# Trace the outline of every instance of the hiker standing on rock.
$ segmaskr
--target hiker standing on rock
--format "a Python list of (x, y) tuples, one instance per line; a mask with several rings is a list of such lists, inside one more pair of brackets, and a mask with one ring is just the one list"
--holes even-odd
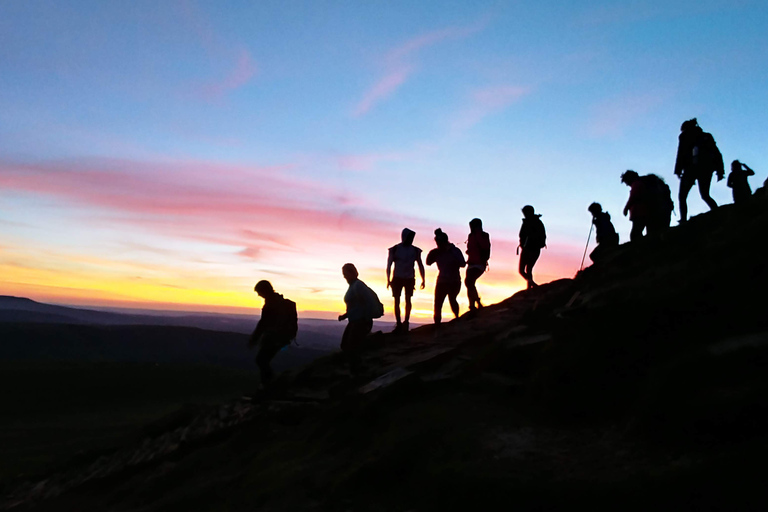
[(710, 197), (710, 186), (713, 173), (717, 172), (719, 182), (724, 178), (724, 167), (722, 155), (717, 146), (713, 137), (710, 133), (704, 132), (698, 124), (697, 119), (693, 118), (682, 123), (678, 149), (674, 173), (680, 178), (679, 203), (680, 207), (681, 223), (687, 221), (687, 197), (695, 182), (698, 182), (699, 190), (701, 197), (711, 210), (717, 208), (717, 203)]
[(662, 178), (654, 174), (639, 176), (634, 170), (628, 170), (621, 175), (621, 181), (630, 187), (630, 196), (623, 212), (626, 217), (628, 212), (633, 225), (630, 235), (630, 241), (640, 240), (645, 229), (647, 235), (657, 235), (670, 226), (671, 216), (674, 206), (669, 187)]
[[(409, 332), (409, 320), (412, 307), (412, 298), (415, 288), (415, 275), (414, 264), (418, 264), (421, 280), (420, 290), (425, 288), (425, 271), (421, 256), (422, 250), (412, 244), (416, 233), (408, 228), (404, 228), (401, 234), (401, 243), (389, 248), (387, 267), (387, 287), (391, 288), (394, 301), (394, 310), (396, 321), (396, 326), (393, 333)], [(400, 306), (400, 299), (401, 291), (405, 291), (405, 302), (404, 321), (401, 323)], [(390, 280), (391, 269), (394, 262), (394, 277)]]
[(373, 319), (383, 316), (383, 307), (375, 293), (363, 282), (358, 277), (358, 271), (352, 263), (348, 263), (342, 266), (342, 274), (349, 286), (344, 298), (346, 306), (346, 312), (338, 317), (339, 322), (347, 319), (348, 323), (343, 333), (340, 348), (347, 355), (352, 372), (357, 374), (360, 364), (360, 353), (366, 338), (371, 331), (373, 324)]
[(270, 282), (262, 279), (255, 286), (254, 291), (265, 300), (260, 319), (249, 339), (248, 345), (250, 349), (258, 344), (259, 348), (255, 360), (260, 372), (261, 382), (265, 388), (273, 379), (273, 372), (270, 362), (281, 349), (295, 339), (298, 329), (296, 304), (292, 301), (275, 292)]
[(630, 195), (623, 211), (625, 217), (629, 212), (629, 219), (632, 223), (632, 227), (630, 235), (630, 241), (636, 241), (642, 238), (644, 230), (648, 227), (650, 215), (648, 200), (648, 192), (644, 183), (639, 179), (639, 175), (634, 170), (628, 170), (621, 175), (621, 182), (630, 187)]
[(519, 242), (518, 251), (520, 255), (519, 266), (519, 273), (527, 282), (528, 289), (538, 286), (533, 279), (533, 268), (537, 261), (540, 255), (541, 249), (546, 246), (546, 233), (544, 225), (540, 219), (541, 214), (535, 214), (534, 207), (530, 205), (526, 205), (522, 209), (524, 216), (521, 228), (519, 234)]
[(592, 214), (592, 224), (595, 226), (597, 247), (590, 253), (590, 259), (595, 262), (603, 258), (607, 252), (619, 245), (619, 236), (612, 223), (610, 213), (602, 211), (602, 206), (598, 203), (594, 202), (588, 207), (588, 211)]
[(470, 312), (483, 307), (476, 286), (476, 281), (486, 270), (490, 256), (491, 246), (489, 235), (482, 228), (482, 221), (478, 218), (474, 218), (469, 222), (470, 231), (467, 241), (467, 268), (465, 276), (465, 284), (467, 291)]
[(447, 295), (454, 317), (459, 318), (459, 307), (457, 299), (461, 286), (460, 268), (465, 266), (466, 262), (462, 253), (454, 244), (450, 243), (447, 235), (439, 228), (434, 231), (436, 247), (429, 252), (426, 258), (426, 265), (436, 263), (439, 271), (435, 288), (434, 307), (433, 319), (436, 326), (441, 323), (442, 307)]
[(728, 177), (727, 186), (732, 189), (733, 199), (735, 204), (739, 204), (743, 202), (752, 195), (752, 192), (748, 182), (748, 177), (755, 174), (753, 170), (747, 165), (742, 163), (738, 160), (734, 160), (731, 165), (731, 171)]

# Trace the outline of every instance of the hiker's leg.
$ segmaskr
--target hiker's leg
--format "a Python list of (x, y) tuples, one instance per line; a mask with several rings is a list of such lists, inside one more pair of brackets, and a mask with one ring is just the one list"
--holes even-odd
[(433, 318), (435, 324), (439, 324), (441, 321), (441, 312), (443, 304), (447, 294), (446, 286), (441, 283), (437, 283), (435, 287), (434, 312)]
[(701, 197), (705, 202), (709, 206), (710, 210), (714, 210), (718, 206), (714, 199), (710, 195), (710, 188), (712, 177), (712, 172), (698, 178), (698, 184), (699, 190)]
[[(399, 326), (401, 324), (400, 305), (400, 299), (399, 295), (394, 297), (394, 311), (396, 322)], [(408, 316), (408, 307), (409, 299), (406, 295), (406, 319)]]
[(519, 266), (519, 274), (527, 281), (530, 279), (527, 273), (526, 268), (527, 263), (526, 258), (527, 252), (525, 248), (523, 248), (520, 253)]
[(405, 309), (404, 324), (408, 324), (409, 322), (411, 312), (412, 308), (412, 297), (410, 294), (406, 293), (405, 298)]
[(469, 309), (473, 311), (476, 307), (474, 303), (480, 299), (479, 298), (476, 287), (476, 281), (480, 274), (475, 268), (468, 268), (466, 272), (465, 279), (465, 285), (467, 289), (467, 295), (469, 303)]
[(681, 178), (678, 200), (680, 211), (681, 222), (687, 221), (687, 197), (696, 180), (692, 175), (692, 171), (684, 172)]
[(265, 336), (260, 345), (260, 347), (255, 359), (257, 365), (260, 371), (260, 377), (263, 385), (266, 387), (272, 379), (274, 374), (270, 364), (272, 359), (280, 349), (276, 344), (272, 343), (272, 340)]
[(643, 236), (643, 232), (645, 228), (645, 219), (636, 219), (632, 221), (632, 229), (630, 235), (630, 241), (634, 242), (640, 240)]
[(539, 286), (535, 282), (533, 278), (533, 269), (541, 253), (541, 249), (531, 249), (529, 256), (529, 264), (528, 268), (529, 282), (534, 286)]
[(448, 294), (449, 303), (455, 318), (458, 318), (459, 314), (459, 306), (457, 301), (457, 297), (460, 291), (461, 285), (461, 281), (450, 285), (451, 289)]

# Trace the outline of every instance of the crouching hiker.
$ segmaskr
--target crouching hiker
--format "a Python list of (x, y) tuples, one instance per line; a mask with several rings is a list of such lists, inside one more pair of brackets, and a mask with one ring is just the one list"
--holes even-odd
[(260, 319), (248, 342), (249, 348), (260, 345), (255, 360), (260, 372), (261, 381), (265, 389), (271, 381), (274, 374), (270, 362), (281, 349), (295, 339), (298, 328), (298, 322), (296, 304), (292, 301), (275, 292), (270, 282), (262, 279), (255, 286), (254, 291), (265, 300)]
[(348, 263), (342, 266), (342, 274), (349, 286), (344, 298), (346, 306), (346, 312), (338, 317), (338, 321), (349, 320), (343, 334), (340, 347), (347, 356), (352, 373), (358, 373), (360, 365), (360, 354), (366, 338), (371, 331), (373, 324), (373, 319), (383, 316), (383, 306), (375, 293), (363, 282), (358, 277), (358, 272), (354, 264)]
[(588, 211), (592, 214), (592, 224), (595, 226), (597, 247), (590, 253), (590, 258), (594, 263), (603, 258), (606, 253), (619, 245), (619, 236), (612, 223), (610, 214), (603, 211), (600, 204), (595, 202), (588, 207)]

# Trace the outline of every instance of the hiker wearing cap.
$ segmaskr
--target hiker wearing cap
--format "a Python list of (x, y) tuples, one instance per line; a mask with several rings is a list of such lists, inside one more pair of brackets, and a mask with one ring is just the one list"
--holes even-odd
[(538, 286), (533, 279), (533, 268), (540, 255), (541, 249), (546, 246), (546, 233), (544, 225), (540, 219), (541, 214), (535, 214), (534, 206), (526, 205), (521, 209), (524, 216), (519, 234), (519, 242), (518, 251), (520, 255), (519, 266), (519, 273), (527, 282), (528, 289)]
[(292, 301), (275, 292), (270, 281), (262, 280), (255, 285), (254, 291), (265, 300), (260, 319), (248, 342), (249, 349), (259, 344), (259, 349), (255, 358), (256, 363), (260, 371), (260, 377), (264, 388), (270, 383), (273, 377), (273, 371), (270, 364), (275, 355), (295, 338), (298, 330), (296, 304)]
[(466, 285), (470, 311), (483, 307), (476, 286), (476, 281), (486, 270), (490, 256), (491, 246), (489, 235), (483, 231), (481, 219), (477, 218), (471, 220), (469, 224), (470, 230), (467, 241), (467, 268), (465, 276), (465, 284)]
[(442, 307), (447, 296), (451, 309), (455, 317), (459, 317), (459, 307), (457, 299), (461, 286), (460, 268), (465, 266), (466, 262), (462, 253), (455, 245), (449, 242), (448, 235), (439, 228), (435, 230), (435, 242), (437, 247), (429, 252), (426, 258), (426, 265), (436, 264), (439, 271), (435, 288), (434, 311), (434, 321), (436, 325), (440, 325)]
[[(396, 321), (396, 326), (393, 332), (397, 333), (408, 332), (409, 328), (409, 322), (412, 306), (412, 298), (415, 288), (415, 274), (414, 265), (418, 264), (421, 281), (420, 289), (425, 289), (425, 271), (421, 256), (422, 250), (412, 244), (416, 233), (408, 228), (403, 228), (401, 235), (401, 243), (389, 248), (386, 273), (387, 277), (387, 287), (391, 289), (394, 300), (394, 310)], [(401, 321), (400, 304), (400, 297), (404, 290), (405, 300), (404, 321)], [(394, 264), (394, 273), (392, 279), (390, 277), (393, 264)]]
[(728, 177), (727, 184), (732, 190), (734, 204), (741, 204), (751, 196), (752, 192), (747, 178), (755, 174), (753, 170), (747, 165), (738, 160), (734, 160), (731, 165), (731, 171)]
[(710, 197), (710, 186), (713, 173), (717, 173), (719, 182), (724, 178), (724, 165), (722, 155), (717, 146), (713, 137), (710, 133), (704, 132), (698, 124), (697, 119), (693, 118), (682, 123), (674, 173), (680, 178), (679, 202), (681, 222), (685, 222), (687, 218), (687, 197), (694, 183), (698, 182), (700, 195), (711, 210), (717, 208), (717, 203)]
[(346, 312), (338, 317), (338, 321), (349, 320), (343, 333), (340, 348), (346, 355), (353, 373), (358, 373), (361, 360), (360, 354), (367, 336), (371, 331), (373, 324), (373, 319), (381, 317), (384, 313), (383, 306), (374, 291), (358, 278), (359, 274), (355, 266), (351, 263), (342, 265), (342, 275), (349, 285), (344, 297)]

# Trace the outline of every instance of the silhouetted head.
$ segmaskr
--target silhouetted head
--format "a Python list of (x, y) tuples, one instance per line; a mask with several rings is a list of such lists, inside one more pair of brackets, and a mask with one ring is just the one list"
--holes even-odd
[(526, 205), (521, 210), (525, 217), (528, 218), (533, 217), (535, 213), (534, 207), (530, 205)]
[(436, 245), (439, 247), (443, 247), (448, 244), (449, 240), (447, 234), (443, 232), (439, 227), (434, 232)]
[(621, 182), (629, 186), (639, 178), (639, 175), (635, 171), (631, 170), (626, 170), (621, 176)]
[(731, 165), (732, 172), (733, 171), (737, 171), (741, 170), (741, 162), (738, 160), (734, 160)]
[(354, 264), (350, 263), (345, 263), (342, 268), (342, 274), (346, 281), (350, 284), (355, 281), (358, 277), (358, 272)]
[(266, 280), (261, 280), (255, 285), (254, 290), (258, 295), (262, 297), (266, 297), (274, 294), (274, 289), (270, 282)]
[(477, 218), (473, 218), (469, 223), (470, 231), (473, 232), (481, 232), (482, 230), (482, 223), (481, 219)]
[(594, 216), (602, 212), (602, 207), (599, 203), (595, 202), (594, 202), (588, 207), (588, 211)]
[(691, 130), (698, 127), (697, 119), (696, 118), (692, 118), (683, 122), (680, 129), (682, 131), (686, 131)]
[(401, 237), (401, 241), (406, 245), (412, 245), (415, 236), (415, 232), (409, 229), (410, 228), (405, 228), (402, 230)]

